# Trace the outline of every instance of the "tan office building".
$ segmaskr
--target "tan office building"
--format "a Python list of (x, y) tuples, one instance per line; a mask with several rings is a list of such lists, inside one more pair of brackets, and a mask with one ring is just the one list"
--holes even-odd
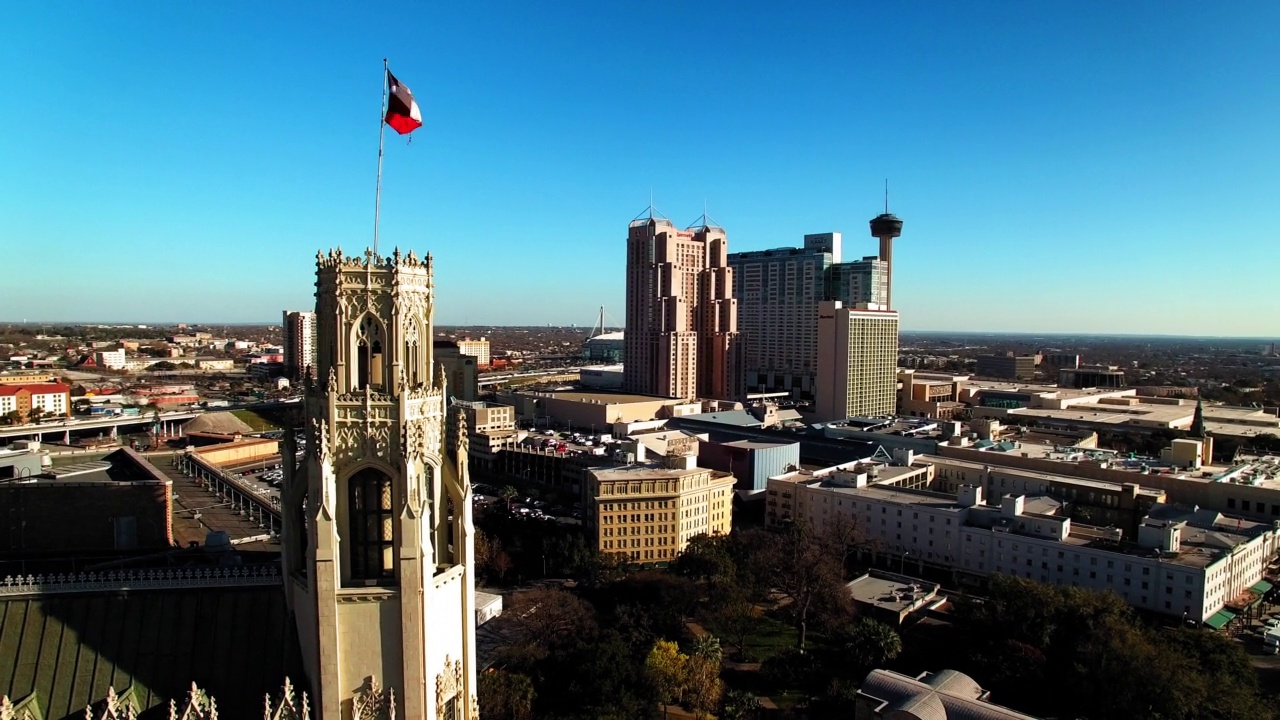
[[(672, 560), (683, 550), (690, 538), (702, 534), (714, 535), (730, 533), (734, 479), (731, 473), (696, 467), (696, 456), (683, 453), (676, 449), (660, 462), (586, 469), (586, 491), (589, 523), (596, 536), (600, 552), (624, 554), (631, 562), (659, 562)], [(696, 440), (689, 438), (690, 446), (696, 449)]]
[(733, 270), (728, 266), (726, 232), (703, 218), (703, 224), (678, 231), (670, 221), (652, 213), (631, 222), (628, 233), (626, 303), (626, 333), (624, 339), (624, 388), (627, 392), (671, 398), (692, 398), (739, 399), (743, 393), (740, 337), (737, 331), (737, 303), (733, 296)]
[(878, 305), (869, 305), (865, 308), (845, 307), (838, 301), (823, 301), (818, 307), (818, 337), (816, 421), (829, 421), (855, 417), (885, 416), (895, 413), (897, 396), (897, 365), (899, 334), (899, 317), (896, 312), (878, 309)]

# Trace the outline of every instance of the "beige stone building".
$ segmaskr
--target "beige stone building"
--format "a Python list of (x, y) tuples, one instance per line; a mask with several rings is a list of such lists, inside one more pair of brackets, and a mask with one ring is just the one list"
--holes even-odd
[[(305, 409), (309, 431), (305, 458), (297, 469), (288, 467), (283, 495), (285, 588), (318, 718), (353, 718), (352, 695), (372, 679), (392, 691), (401, 716), (434, 720), (473, 720), (477, 717), (473, 532), (465, 430), (454, 448), (444, 442), (447, 387), (432, 360), (433, 288), (431, 261), (406, 255), (345, 257), (340, 251), (317, 256), (317, 385), (307, 393)], [(284, 456), (293, 457), (292, 435), (286, 435)]]
[(895, 414), (897, 400), (897, 365), (899, 334), (899, 315), (895, 312), (881, 309), (877, 306), (859, 307), (844, 307), (840, 301), (825, 301), (819, 304), (815, 420), (822, 421), (840, 420), (851, 417), (874, 417)]
[(460, 355), (475, 357), (478, 366), (484, 368), (489, 366), (491, 362), (490, 347), (490, 342), (484, 337), (477, 338), (465, 337), (455, 341)]
[(624, 389), (629, 392), (663, 397), (688, 399), (698, 397), (735, 400), (743, 396), (742, 348), (738, 331), (737, 301), (733, 297), (733, 271), (728, 264), (726, 231), (713, 225), (704, 215), (701, 222), (682, 231), (652, 211), (630, 223), (627, 240), (626, 311), (626, 333), (624, 339)]
[(455, 403), (455, 407), (460, 411), (467, 422), (467, 426), (472, 433), (487, 433), (514, 430), (516, 426), (515, 408), (513, 406), (483, 401), (474, 401), (468, 402), (460, 401)]
[(448, 441), (451, 445), (457, 441), (459, 418), (464, 421), (469, 434), (468, 439), (473, 469), (484, 472), (491, 469), (496, 454), (514, 446), (527, 434), (517, 429), (515, 410), (513, 406), (483, 401), (454, 401), (452, 414), (448, 419)]
[(518, 391), (498, 394), (499, 401), (513, 405), (519, 418), (532, 420), (545, 418), (560, 424), (571, 424), (573, 428), (598, 432), (606, 431), (619, 423), (624, 424), (696, 414), (703, 411), (702, 404), (678, 399), (619, 393), (567, 391), (557, 392)]
[(696, 438), (686, 438), (684, 448), (669, 445), (668, 454), (661, 462), (633, 464), (586, 469), (586, 490), (589, 526), (596, 536), (598, 549), (603, 552), (624, 554), (631, 562), (661, 562), (673, 560), (692, 537), (703, 534), (715, 535), (730, 533), (734, 479), (731, 473), (696, 467)]

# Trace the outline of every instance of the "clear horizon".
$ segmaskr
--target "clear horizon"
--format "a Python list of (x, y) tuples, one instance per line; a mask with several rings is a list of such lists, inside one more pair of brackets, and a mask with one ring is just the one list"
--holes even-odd
[[(1280, 336), (1226, 335), (1102, 332), (1088, 331), (1009, 331), (976, 329), (962, 330), (951, 330), (903, 327), (899, 333), (908, 334), (1001, 335), (1035, 337), (1104, 337), (1127, 338), (1158, 338), (1204, 340), (1256, 341), (1265, 343), (1280, 342)], [(8, 320), (0, 319), (0, 324), (14, 325), (85, 326), (113, 326), (124, 327), (144, 325), (150, 328), (174, 326), (181, 324), (192, 326), (236, 326), (257, 327), (282, 325), (279, 321), (210, 321), (194, 320), (172, 321), (76, 321), (68, 320), (34, 321)], [(434, 328), (546, 328), (561, 329), (574, 328), (589, 330), (590, 325), (564, 323), (516, 324), (477, 323), (467, 324), (437, 322)], [(625, 330), (624, 326), (610, 325), (605, 326), (612, 330)]]
[[(1063, 5), (980, 2), (962, 7), (901, 3), (857, 7), (822, 3), (584, 4), (550, 10), (516, 3), (377, 11), (330, 3), (269, 6), (40, 3), (11, 7), (0, 41), (13, 111), (0, 117), (6, 145), (0, 164), (0, 250), (5, 258), (3, 312), (15, 318), (217, 316), (241, 324), (311, 304), (317, 248), (363, 248), (371, 238), (383, 56), (419, 101), (425, 123), (409, 143), (390, 132), (383, 175), (381, 247), (434, 253), (441, 325), (591, 325), (601, 304), (621, 324), (626, 223), (650, 202), (681, 227), (707, 210), (727, 230), (731, 252), (800, 245), (803, 233), (842, 231), (846, 258), (875, 253), (866, 222), (883, 209), (882, 183), (891, 180), (890, 209), (906, 221), (895, 251), (894, 296), (907, 331), (1264, 338), (1279, 334), (1280, 268), (1279, 138), (1270, 126), (1280, 109), (1273, 27), (1280, 26), (1280, 4), (1108, 3)], [(56, 97), (76, 110), (36, 114)]]

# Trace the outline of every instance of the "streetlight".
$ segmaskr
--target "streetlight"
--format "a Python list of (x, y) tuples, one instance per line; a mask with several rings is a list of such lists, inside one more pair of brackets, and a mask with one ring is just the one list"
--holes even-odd
[(909, 555), (909, 551), (904, 551), (901, 558), (900, 573), (905, 575), (905, 558)]

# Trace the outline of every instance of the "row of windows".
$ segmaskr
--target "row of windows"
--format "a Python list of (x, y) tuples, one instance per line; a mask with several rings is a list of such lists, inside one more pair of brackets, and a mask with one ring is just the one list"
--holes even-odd
[[(1139, 604), (1142, 606), (1149, 606), (1149, 596), (1145, 595), (1137, 596), (1132, 596), (1127, 589), (1121, 593), (1127, 604)], [(1041, 573), (1038, 578), (1041, 583), (1048, 583), (1052, 582), (1047, 574)], [(1184, 604), (1181, 610), (1189, 615), (1193, 612), (1193, 606), (1190, 604)], [(1175, 611), (1173, 606), (1172, 601), (1164, 601), (1163, 606), (1166, 611)], [(1020, 575), (1029, 579), (1037, 579), (1031, 571), (1025, 571)], [(1021, 574), (1016, 570), (1012, 570), (1007, 573), (1016, 577)], [(1073, 587), (1078, 587), (1080, 582), (1073, 580), (1069, 585)], [(979, 570), (983, 568), (979, 563)]]
[(602, 541), (602, 549), (607, 550), (644, 547), (666, 546), (674, 544), (669, 537), (661, 536), (663, 537), (636, 538), (612, 540), (607, 539)]
[[(1258, 513), (1265, 513), (1267, 509), (1267, 504), (1261, 501), (1251, 501), (1241, 499), (1239, 509), (1242, 511), (1250, 511)], [(1280, 516), (1280, 504), (1270, 504), (1270, 514), (1274, 516)], [(1236, 509), (1237, 499), (1228, 497), (1226, 502), (1228, 509)]]
[(645, 534), (644, 535), (662, 534), (669, 533), (674, 531), (674, 526), (663, 524), (661, 525), (634, 525), (627, 527), (614, 528), (610, 527), (602, 528), (601, 533), (603, 537), (608, 537)]

